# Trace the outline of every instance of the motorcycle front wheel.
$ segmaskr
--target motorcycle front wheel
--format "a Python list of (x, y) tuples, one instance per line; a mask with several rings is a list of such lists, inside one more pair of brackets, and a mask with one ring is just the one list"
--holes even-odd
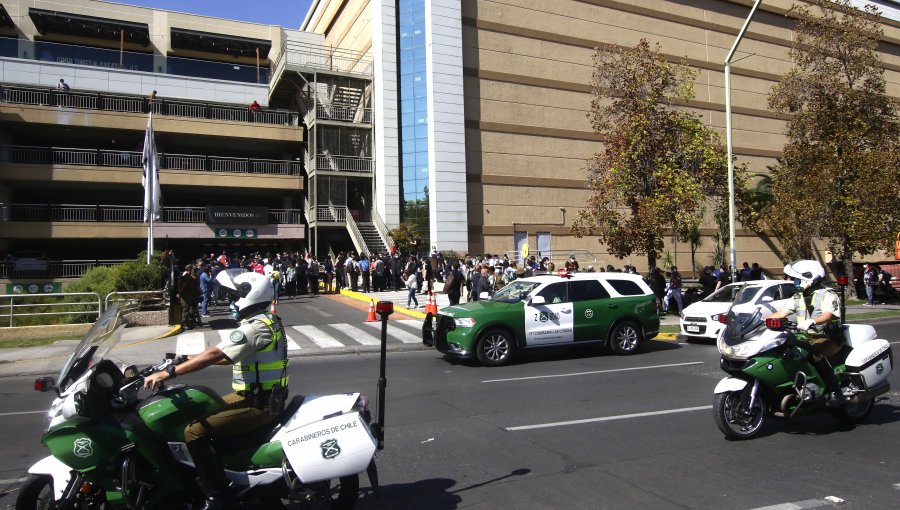
[(56, 508), (54, 496), (53, 483), (52, 477), (45, 475), (36, 476), (32, 474), (24, 483), (19, 490), (15, 505), (15, 510), (52, 510)]
[(752, 408), (749, 407), (749, 395), (745, 395), (745, 391), (733, 391), (716, 394), (714, 400), (714, 416), (716, 424), (721, 432), (729, 439), (740, 440), (752, 438), (763, 429), (766, 419), (766, 406), (762, 395), (758, 394), (755, 402)]

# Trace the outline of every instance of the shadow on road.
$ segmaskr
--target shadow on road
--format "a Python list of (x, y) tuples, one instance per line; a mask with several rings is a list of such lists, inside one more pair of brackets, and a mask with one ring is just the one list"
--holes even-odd
[(482, 487), (517, 476), (523, 476), (529, 474), (532, 470), (525, 468), (521, 468), (499, 477), (452, 490), (456, 484), (456, 480), (445, 478), (435, 478), (404, 484), (394, 484), (381, 487), (381, 496), (378, 500), (370, 488), (365, 489), (357, 505), (357, 509), (378, 508), (401, 508), (409, 510), (421, 509), (426, 510), (443, 510), (456, 509), (463, 499), (457, 494), (462, 492)]

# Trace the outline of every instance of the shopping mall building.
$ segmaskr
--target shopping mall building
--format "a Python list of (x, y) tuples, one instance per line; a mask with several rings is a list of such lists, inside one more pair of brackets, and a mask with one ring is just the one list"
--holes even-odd
[[(0, 255), (13, 259), (49, 259), (53, 277), (66, 276), (63, 261), (131, 259), (146, 246), (147, 227), (142, 221), (141, 150), (150, 111), (156, 135), (163, 208), (154, 228), (155, 248), (169, 247), (188, 255), (222, 251), (312, 250), (321, 255), (346, 249), (381, 252), (391, 243), (386, 231), (406, 220), (418, 224), (423, 241), (442, 250), (475, 253), (519, 253), (523, 247), (560, 260), (573, 253), (589, 263), (646, 265), (643, 255), (616, 261), (595, 238), (573, 238), (569, 227), (586, 200), (586, 161), (603, 147), (588, 120), (594, 47), (609, 44), (632, 47), (645, 37), (674, 60), (682, 60), (698, 71), (694, 99), (686, 106), (714, 128), (725, 131), (723, 61), (749, 11), (752, 0), (432, 0), (314, 0), (300, 27), (263, 25), (90, 0), (2, 0), (0, 14)], [(792, 67), (788, 57), (794, 20), (786, 15), (793, 0), (765, 0), (756, 14), (732, 68), (734, 155), (756, 173), (775, 163), (784, 145), (784, 119), (767, 109), (767, 96), (774, 83)], [(881, 50), (889, 95), (900, 99), (900, 1), (877, 0), (884, 16)], [(771, 240), (737, 226), (737, 259), (778, 267)], [(696, 261), (710, 263), (715, 224), (708, 221)], [(681, 267), (690, 267), (690, 246), (665, 240)]]

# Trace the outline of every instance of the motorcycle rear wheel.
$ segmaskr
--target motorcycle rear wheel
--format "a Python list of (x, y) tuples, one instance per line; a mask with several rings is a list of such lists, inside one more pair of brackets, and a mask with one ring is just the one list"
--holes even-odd
[(31, 475), (20, 488), (15, 504), (15, 510), (52, 510), (56, 508), (52, 477), (45, 475)]
[[(321, 482), (322, 488), (319, 496), (298, 505), (290, 505), (285, 508), (299, 508), (303, 510), (352, 510), (355, 506), (359, 496), (359, 475), (355, 474), (342, 477), (337, 480), (337, 486), (333, 485), (333, 481), (329, 481)], [(334, 489), (337, 489), (337, 494), (334, 493)]]
[(746, 409), (747, 405), (744, 401), (744, 391), (732, 391), (714, 395), (714, 416), (717, 427), (728, 439), (739, 440), (750, 439), (762, 430), (766, 422), (766, 406), (762, 395), (758, 394), (753, 409)]
[(874, 399), (868, 399), (858, 404), (847, 404), (842, 407), (833, 408), (829, 410), (833, 416), (844, 424), (851, 425), (857, 424), (865, 421), (874, 409)]

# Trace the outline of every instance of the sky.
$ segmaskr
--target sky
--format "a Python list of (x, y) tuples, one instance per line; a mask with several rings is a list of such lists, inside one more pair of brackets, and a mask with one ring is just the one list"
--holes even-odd
[(241, 0), (111, 0), (119, 3), (222, 18), (266, 24), (280, 25), (287, 28), (298, 29), (308, 10), (313, 0), (257, 0), (253, 1)]

